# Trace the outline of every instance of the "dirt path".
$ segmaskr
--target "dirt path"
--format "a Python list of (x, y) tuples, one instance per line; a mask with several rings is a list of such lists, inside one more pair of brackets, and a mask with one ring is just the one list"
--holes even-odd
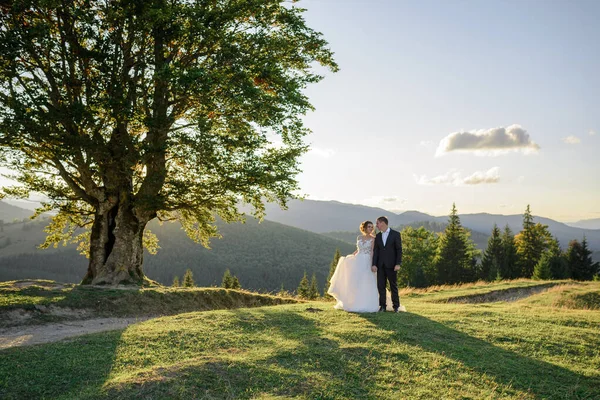
[(506, 302), (513, 302), (546, 291), (555, 286), (559, 283), (548, 283), (546, 284), (542, 284), (526, 287), (502, 289), (480, 294), (475, 294), (463, 296), (453, 297), (446, 299), (440, 302), (453, 303), (485, 303), (505, 301)]
[(64, 339), (91, 333), (122, 329), (129, 325), (150, 319), (152, 317), (133, 317), (129, 318), (102, 318), (70, 321), (62, 323), (57, 323), (41, 325), (20, 326), (8, 328), (0, 329), (0, 350), (8, 348), (54, 342)]

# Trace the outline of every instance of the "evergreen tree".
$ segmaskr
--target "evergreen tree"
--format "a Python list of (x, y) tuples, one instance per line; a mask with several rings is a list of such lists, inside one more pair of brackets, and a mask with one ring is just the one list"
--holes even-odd
[(587, 246), (587, 240), (584, 235), (583, 241), (580, 243), (576, 240), (571, 241), (567, 253), (567, 260), (573, 279), (578, 280), (592, 280), (596, 272), (596, 266), (593, 262), (591, 256), (592, 253)]
[(309, 290), (308, 295), (309, 300), (314, 300), (318, 298), (320, 294), (316, 277), (317, 276), (313, 273)]
[[(331, 279), (334, 273), (340, 258), (341, 258), (341, 253), (339, 249), (336, 249), (333, 259), (330, 265), (329, 276), (328, 274), (327, 282), (327, 286), (325, 291), (326, 293), (330, 285)], [(328, 294), (325, 295), (330, 298), (331, 296)]]
[(444, 233), (441, 238), (438, 253), (436, 257), (437, 281), (438, 284), (453, 284), (465, 282), (469, 282), (475, 280), (475, 271), (476, 263), (475, 256), (477, 253), (474, 243), (470, 240), (468, 231), (463, 228), (460, 221), (455, 204), (454, 204), (449, 218), (449, 222)]
[(192, 269), (187, 269), (184, 276), (183, 281), (183, 287), (194, 287), (195, 285), (193, 278), (193, 274), (191, 270)]
[(503, 256), (503, 251), (501, 233), (499, 228), (494, 224), (491, 237), (488, 240), (487, 248), (486, 248), (481, 265), (481, 273), (480, 278), (489, 281), (495, 280), (497, 278), (499, 271), (499, 265), (501, 264)]
[(435, 232), (428, 230), (422, 226), (416, 229), (408, 225), (401, 231), (403, 255), (402, 267), (398, 273), (398, 285), (401, 287), (426, 287), (436, 282), (436, 272), (434, 262), (438, 248), (438, 237)]
[(553, 256), (548, 250), (542, 256), (534, 268), (534, 272), (532, 278), (536, 280), (548, 280), (552, 279), (552, 275), (551, 264)]
[(499, 274), (502, 279), (516, 279), (519, 275), (518, 270), (519, 266), (518, 255), (514, 236), (508, 224), (506, 224), (501, 240), (502, 246), (502, 255), (499, 267)]
[(550, 271), (552, 279), (566, 279), (570, 278), (571, 274), (569, 270), (567, 260), (563, 252), (560, 247), (559, 240), (555, 236), (549, 243), (549, 247), (547, 251), (549, 261)]
[(308, 299), (310, 294), (310, 290), (309, 283), (306, 272), (304, 272), (304, 275), (300, 282), (300, 283), (297, 289), (297, 294), (300, 298), (304, 299)]
[(234, 289), (241, 289), (241, 285), (237, 276), (233, 276), (231, 282), (231, 288)]
[(229, 269), (226, 269), (222, 281), (222, 287), (227, 289), (231, 289), (233, 285), (233, 278), (231, 274)]
[(530, 211), (530, 206), (528, 205), (523, 216), (523, 229), (518, 236), (516, 240), (520, 266), (520, 277), (531, 278), (535, 267), (544, 252), (548, 247), (551, 237), (547, 225), (537, 224), (533, 223), (533, 217)]
[(181, 285), (179, 279), (178, 275), (177, 277), (176, 275), (173, 280), (172, 287), (180, 287)]

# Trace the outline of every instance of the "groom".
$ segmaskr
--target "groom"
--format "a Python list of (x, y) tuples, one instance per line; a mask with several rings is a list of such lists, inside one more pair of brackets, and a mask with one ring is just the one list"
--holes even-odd
[(377, 219), (376, 226), (380, 232), (376, 235), (373, 253), (372, 271), (377, 273), (377, 281), (379, 296), (379, 312), (386, 312), (386, 280), (389, 281), (394, 312), (398, 312), (399, 304), (400, 304), (397, 285), (397, 272), (400, 268), (402, 257), (402, 250), (401, 237), (400, 233), (388, 227), (388, 219), (382, 216)]

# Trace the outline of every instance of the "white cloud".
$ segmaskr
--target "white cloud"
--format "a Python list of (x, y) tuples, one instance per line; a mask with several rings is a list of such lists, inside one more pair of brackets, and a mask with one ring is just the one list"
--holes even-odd
[(454, 151), (470, 152), (480, 155), (498, 155), (513, 151), (520, 151), (526, 154), (536, 153), (541, 147), (532, 141), (527, 131), (519, 125), (512, 125), (506, 128), (502, 127), (464, 132), (455, 132), (450, 134), (441, 140), (436, 151), (436, 157)]
[(562, 139), (564, 143), (569, 144), (578, 144), (582, 141), (577, 137), (572, 135)]
[(486, 171), (477, 171), (466, 177), (462, 177), (461, 171), (452, 170), (443, 175), (430, 178), (424, 175), (420, 176), (414, 176), (416, 182), (420, 185), (446, 185), (459, 186), (468, 185), (487, 184), (498, 183), (500, 180), (499, 171), (499, 167), (494, 167)]
[(517, 178), (517, 182), (519, 183), (523, 183), (525, 180), (525, 176), (520, 176)]
[(590, 130), (589, 133), (590, 136), (592, 136), (596, 135), (597, 132), (593, 130)]
[(308, 153), (309, 155), (313, 155), (321, 158), (325, 158), (327, 159), (333, 157), (336, 153), (334, 150), (330, 149), (317, 148), (315, 147), (316, 148), (311, 148)]
[(494, 167), (486, 171), (478, 171), (474, 173), (470, 176), (464, 179), (464, 183), (470, 185), (490, 183), (498, 183), (500, 179), (499, 174), (499, 167)]

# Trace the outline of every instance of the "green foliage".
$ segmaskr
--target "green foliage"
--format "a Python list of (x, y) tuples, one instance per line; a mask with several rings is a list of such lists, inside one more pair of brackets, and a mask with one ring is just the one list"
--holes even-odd
[(311, 300), (315, 300), (320, 297), (320, 294), (316, 277), (314, 273), (313, 273), (308, 293), (308, 299)]
[[(307, 149), (304, 139), (308, 132), (301, 117), (312, 108), (303, 89), (323, 78), (312, 67), (319, 64), (336, 72), (337, 67), (322, 35), (306, 25), (301, 8), (275, 1), (199, 2), (154, 0), (139, 2), (107, 2), (94, 0), (81, 4), (64, 5), (54, 2), (35, 0), (26, 3), (14, 2), (2, 7), (0, 38), (0, 166), (11, 169), (19, 186), (1, 188), (0, 194), (26, 198), (32, 192), (44, 193), (48, 199), (38, 212), (56, 210), (55, 221), (49, 228), (47, 244), (71, 240), (79, 228), (92, 229), (97, 240), (91, 240), (91, 263), (110, 248), (105, 246), (114, 229), (120, 229), (116, 241), (142, 240), (136, 232), (125, 236), (125, 229), (142, 231), (147, 222), (155, 218), (179, 220), (190, 238), (208, 247), (209, 238), (219, 235), (214, 224), (216, 214), (228, 222), (244, 218), (237, 208), (240, 200), (252, 206), (255, 216), (264, 217), (264, 200), (284, 204), (297, 190), (298, 160)], [(101, 225), (112, 218), (121, 226)], [(140, 270), (141, 265), (128, 265), (129, 272)]]
[(241, 289), (241, 284), (237, 276), (233, 276), (232, 279), (231, 284), (231, 288), (234, 289)]
[(502, 234), (501, 240), (502, 250), (502, 258), (499, 267), (499, 274), (502, 279), (514, 279), (520, 276), (519, 270), (520, 266), (518, 254), (514, 236), (510, 228), (507, 223)]
[(488, 245), (484, 253), (481, 265), (480, 278), (486, 280), (491, 281), (496, 279), (500, 272), (500, 265), (502, 264), (503, 250), (501, 232), (495, 223), (491, 235), (488, 241)]
[(550, 252), (545, 252), (540, 259), (536, 265), (534, 271), (532, 279), (537, 280), (548, 280), (552, 279), (552, 274), (551, 261), (553, 257)]
[(437, 276), (436, 283), (441, 284), (454, 284), (464, 282), (470, 282), (476, 279), (476, 258), (478, 251), (469, 237), (469, 232), (462, 227), (455, 204), (453, 204), (452, 210), (449, 219), (448, 225), (444, 233), (440, 238), (438, 250), (435, 261)]
[(189, 288), (190, 287), (195, 287), (195, 283), (193, 277), (193, 272), (189, 269), (187, 269), (183, 278), (183, 281), (182, 286), (185, 287)]
[(178, 276), (175, 276), (173, 280), (172, 287), (181, 287), (181, 284)]
[(422, 226), (416, 229), (410, 226), (404, 228), (401, 232), (403, 252), (403, 257), (402, 266), (398, 274), (398, 283), (400, 287), (425, 287), (436, 282), (437, 275), (434, 262), (438, 249), (438, 244), (439, 240), (436, 234)]
[(515, 239), (517, 247), (517, 252), (519, 257), (520, 277), (531, 278), (535, 267), (542, 255), (549, 247), (550, 242), (552, 238), (547, 226), (539, 223), (534, 224), (530, 208), (529, 204), (523, 216), (523, 229)]
[(304, 275), (300, 282), (296, 292), (297, 292), (298, 297), (302, 298), (303, 299), (308, 299), (310, 296), (310, 290), (309, 283), (306, 272), (304, 272)]
[(572, 278), (578, 280), (592, 280), (595, 274), (597, 274), (598, 268), (598, 264), (593, 262), (591, 256), (592, 252), (587, 248), (587, 241), (585, 235), (581, 243), (576, 240), (574, 240), (569, 243), (569, 247), (567, 251), (567, 262), (572, 275)]
[(223, 276), (221, 286), (228, 289), (232, 288), (233, 282), (233, 277), (231, 274), (229, 269), (226, 269)]

